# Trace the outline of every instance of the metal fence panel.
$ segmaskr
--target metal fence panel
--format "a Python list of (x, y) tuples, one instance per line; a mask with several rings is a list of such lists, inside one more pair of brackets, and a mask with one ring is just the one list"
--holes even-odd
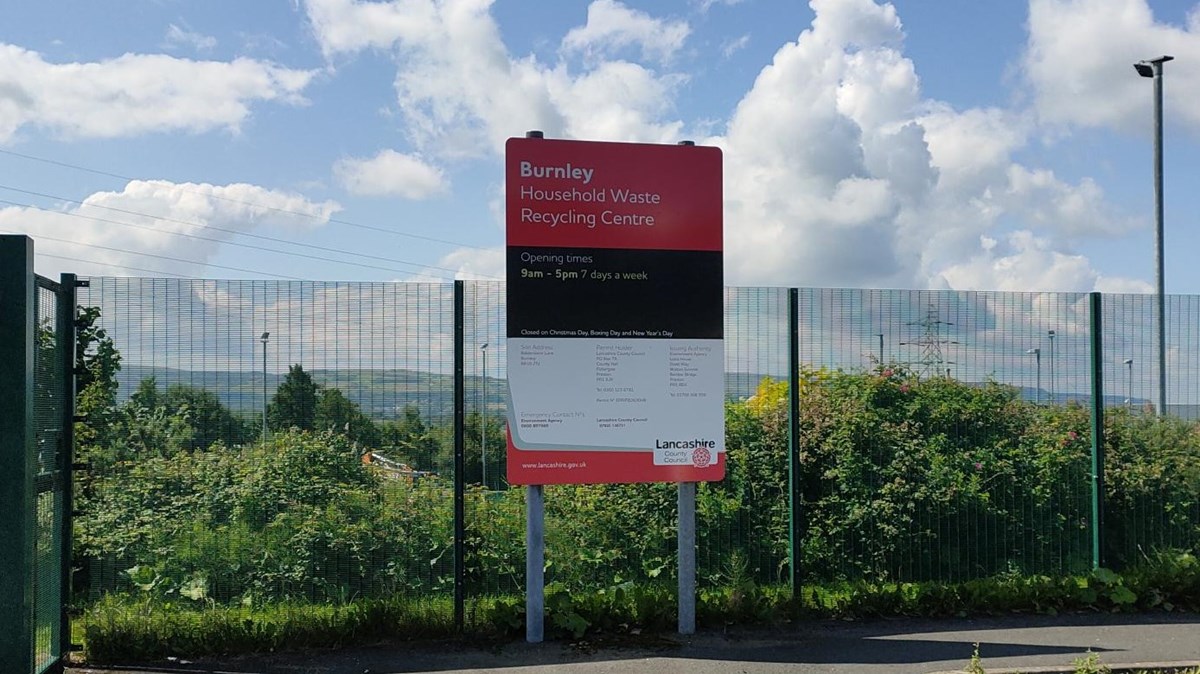
[(71, 331), (58, 324), (64, 300), (58, 284), (33, 274), (33, 243), (25, 236), (0, 236), (0, 490), (0, 642), (0, 661), (6, 671), (32, 674), (62, 669), (64, 609), (63, 579), (68, 577), (62, 536), (69, 523), (63, 492), (69, 478), (70, 465), (63, 459), (70, 436), (62, 434), (70, 373), (65, 366), (64, 343), (71, 341)]
[(33, 242), (26, 237), (0, 235), (0, 380), (0, 469), (0, 539), (5, 542), (0, 547), (0, 661), (19, 674), (33, 672), (34, 642), (33, 615), (35, 566), (34, 561), (36, 443), (34, 435), (33, 411), (35, 335), (37, 308), (33, 269)]
[[(819, 457), (809, 464), (817, 482), (835, 477), (838, 489), (818, 489), (806, 511), (808, 531), (803, 576), (814, 581), (843, 579), (960, 581), (1005, 572), (1060, 574), (1086, 570), (1090, 564), (1086, 447), (1090, 437), (1084, 408), (1089, 378), (1086, 295), (1073, 294), (811, 289), (800, 292), (800, 368), (813, 393), (801, 397), (802, 423), (822, 423), (830, 414), (857, 417), (862, 424), (841, 423), (833, 433), (810, 433), (799, 451)], [(854, 394), (874, 396), (863, 403), (846, 394), (828, 394), (830, 373), (840, 373), (839, 381), (854, 380), (855, 372), (867, 378), (854, 383)], [(1017, 436), (1033, 421), (1015, 415), (1040, 415), (1042, 427), (1057, 427), (1062, 438)], [(1070, 452), (1057, 452), (1054, 471), (1037, 458), (1064, 440)], [(836, 413), (820, 407), (831, 404), (843, 406)], [(992, 423), (1008, 417), (1017, 424)]]
[(1107, 478), (1109, 495), (1105, 504), (1106, 561), (1114, 566), (1126, 566), (1145, 559), (1164, 548), (1194, 549), (1200, 546), (1200, 465), (1196, 427), (1200, 414), (1200, 296), (1167, 296), (1166, 413), (1156, 418), (1160, 369), (1153, 295), (1105, 295), (1103, 316)]
[(63, 566), (70, 561), (63, 558), (64, 502), (64, 485), (70, 474), (65, 471), (61, 454), (64, 450), (63, 408), (67, 387), (67, 377), (63, 370), (61, 333), (58, 326), (60, 285), (37, 276), (37, 319), (34, 376), (34, 420), (36, 451), (36, 466), (34, 610), (35, 662), (39, 672), (58, 664), (62, 654)]
[[(452, 585), (452, 445), (446, 431), (453, 412), (452, 289), (436, 284), (276, 282), (96, 278), (81, 294), (81, 304), (99, 307), (102, 324), (122, 356), (109, 424), (119, 435), (83, 447), (96, 471), (83, 494), (80, 546), (90, 598), (112, 591), (179, 596), (247, 605), (289, 599), (339, 603), (351, 599), (446, 592)], [(145, 526), (105, 519), (112, 508), (137, 508)], [(319, 484), (302, 484), (314, 470), (323, 478)]]
[[(97, 471), (84, 488), (80, 544), (91, 599), (112, 591), (242, 605), (296, 598), (333, 604), (360, 597), (449, 597), (453, 589), (454, 479), (466, 484), (465, 568), (472, 623), (482, 599), (520, 592), (524, 584), (523, 489), (508, 489), (505, 474), (505, 286), (492, 282), (465, 283), (463, 318), (464, 468), (453, 471), (454, 317), (452, 285), (131, 279), (93, 279), (80, 304), (99, 307), (99, 320), (122, 356), (105, 422), (119, 433), (91, 441)], [(799, 577), (812, 584), (864, 579), (959, 581), (1002, 573), (1068, 574), (1091, 568), (1090, 425), (1090, 309), (1085, 294), (811, 289), (799, 290), (798, 363), (789, 363), (788, 289), (732, 288), (726, 291), (728, 478), (697, 492), (700, 585), (785, 582), (789, 579), (788, 414), (780, 404), (791, 367), (800, 373), (799, 456), (803, 491)], [(1126, 476), (1109, 482), (1114, 514), (1106, 531), (1123, 565), (1136, 550), (1196, 546), (1195, 456), (1192, 426), (1176, 418), (1174, 475), (1144, 476), (1162, 467), (1161, 425), (1143, 428), (1121, 354), (1149, 339), (1151, 325), (1138, 315), (1141, 297), (1107, 297), (1103, 378), (1108, 388), (1110, 471)], [(555, 486), (546, 490), (547, 581), (558, 588), (595, 589), (631, 581), (669, 584), (674, 574), (676, 496), (672, 485)], [(1200, 346), (1186, 326), (1200, 303), (1173, 299), (1174, 400), (1191, 405)], [(329, 488), (294, 483), (316, 464)], [(139, 512), (126, 523), (105, 514)], [(1123, 417), (1119, 397), (1132, 399)]]

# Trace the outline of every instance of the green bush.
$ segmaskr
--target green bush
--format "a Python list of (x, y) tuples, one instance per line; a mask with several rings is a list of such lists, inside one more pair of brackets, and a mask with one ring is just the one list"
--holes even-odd
[[(358, 449), (340, 434), (295, 431), (275, 435), (268, 444), (230, 450), (218, 444), (205, 451), (119, 463), (91, 483), (77, 537), (78, 550), (85, 559), (106, 560), (119, 566), (125, 581), (118, 587), (166, 596), (189, 584), (198, 598), (244, 603), (305, 597), (340, 600), (364, 596), (385, 596), (403, 590), (442, 589), (452, 543), (452, 505), (448, 488), (435, 478), (414, 485), (390, 483), (362, 465)], [(129, 573), (130, 568), (159, 580), (136, 582)]]
[[(377, 472), (362, 462), (363, 447), (343, 432), (280, 431), (265, 444), (196, 446), (186, 404), (176, 410), (131, 403), (109, 409), (107, 426), (93, 429), (88, 450), (108, 461), (81, 486), (76, 544), (91, 576), (81, 576), (92, 597), (108, 590), (202, 606), (253, 607), (298, 600), (346, 603), (362, 599), (449, 593), (453, 586), (453, 485), (449, 477), (427, 476), (412, 482)], [(912, 588), (954, 582), (969, 591), (971, 579), (989, 578), (1068, 578), (1091, 569), (1090, 437), (1088, 411), (1076, 405), (1040, 406), (1021, 400), (1014, 389), (993, 384), (975, 386), (945, 378), (923, 379), (902, 369), (881, 367), (871, 372), (805, 372), (800, 390), (799, 465), (801, 575), (809, 584), (864, 583), (883, 610), (904, 610)], [(745, 598), (788, 580), (789, 504), (787, 386), (767, 379), (751, 399), (726, 404), (727, 478), (697, 489), (700, 586), (721, 594), (730, 615), (757, 615), (766, 609)], [(1194, 552), (1200, 547), (1200, 445), (1196, 424), (1111, 410), (1106, 421), (1107, 562), (1115, 568), (1144, 567), (1163, 547)], [(547, 580), (567, 593), (674, 582), (675, 490), (673, 485), (580, 485), (547, 487)], [(524, 586), (524, 497), (522, 489), (494, 491), (472, 486), (467, 491), (466, 585), (471, 596), (515, 593)], [(416, 439), (433, 433), (406, 418)]]

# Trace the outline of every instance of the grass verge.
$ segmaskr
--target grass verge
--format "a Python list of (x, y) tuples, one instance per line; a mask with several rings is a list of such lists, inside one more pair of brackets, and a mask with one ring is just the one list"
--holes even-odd
[(82, 614), (85, 659), (94, 664), (149, 662), (172, 656), (193, 658), (214, 655), (253, 653), (306, 648), (336, 647), (388, 639), (435, 639), (454, 635), (453, 602), (449, 598), (364, 600), (338, 605), (292, 602), (250, 608), (214, 606), (199, 607), (159, 600), (108, 595)]
[[(1007, 575), (961, 583), (846, 583), (805, 586), (797, 596), (788, 587), (758, 584), (745, 580), (699, 591), (697, 598), (697, 620), (702, 627), (772, 623), (790, 619), (857, 618), (884, 616), (944, 616), (1034, 612), (1049, 614), (1067, 611), (1200, 611), (1200, 565), (1193, 554), (1176, 552), (1158, 556), (1122, 575), (1101, 568), (1088, 575), (1059, 578)], [(147, 662), (171, 656), (194, 657), (370, 643), (382, 640), (447, 638), (455, 635), (452, 598), (445, 596), (418, 599), (405, 597), (353, 601), (341, 604), (292, 602), (243, 607), (148, 596), (109, 595), (79, 615), (88, 662), (99, 664)], [(673, 629), (676, 616), (675, 590), (670, 584), (627, 584), (589, 591), (549, 586), (546, 597), (546, 637), (578, 639), (588, 633), (616, 633)], [(520, 635), (525, 622), (524, 602), (521, 596), (497, 596), (472, 599), (468, 629), (474, 635)]]

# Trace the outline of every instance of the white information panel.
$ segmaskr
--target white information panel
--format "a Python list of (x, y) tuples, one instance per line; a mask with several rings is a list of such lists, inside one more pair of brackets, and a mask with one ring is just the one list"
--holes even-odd
[[(704, 399), (722, 400), (724, 389), (723, 346), (720, 340), (690, 339), (664, 339), (510, 338), (509, 382), (511, 399), (520, 401), (520, 407), (514, 411), (515, 427), (510, 430), (521, 447), (597, 451), (654, 450), (654, 465), (691, 465), (707, 457), (702, 466), (716, 460), (717, 453), (724, 451), (723, 418), (697, 418), (695, 402)], [(562, 383), (568, 373), (587, 373), (565, 388)]]

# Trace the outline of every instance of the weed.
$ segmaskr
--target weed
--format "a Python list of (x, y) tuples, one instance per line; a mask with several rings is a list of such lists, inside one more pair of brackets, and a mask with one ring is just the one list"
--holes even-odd
[(979, 649), (979, 644), (975, 642), (973, 652), (970, 660), (965, 670), (964, 670), (966, 674), (986, 674), (982, 664)]
[(1074, 674), (1111, 674), (1112, 669), (1101, 663), (1098, 654), (1090, 651), (1085, 657), (1075, 659), (1073, 662), (1075, 668)]

